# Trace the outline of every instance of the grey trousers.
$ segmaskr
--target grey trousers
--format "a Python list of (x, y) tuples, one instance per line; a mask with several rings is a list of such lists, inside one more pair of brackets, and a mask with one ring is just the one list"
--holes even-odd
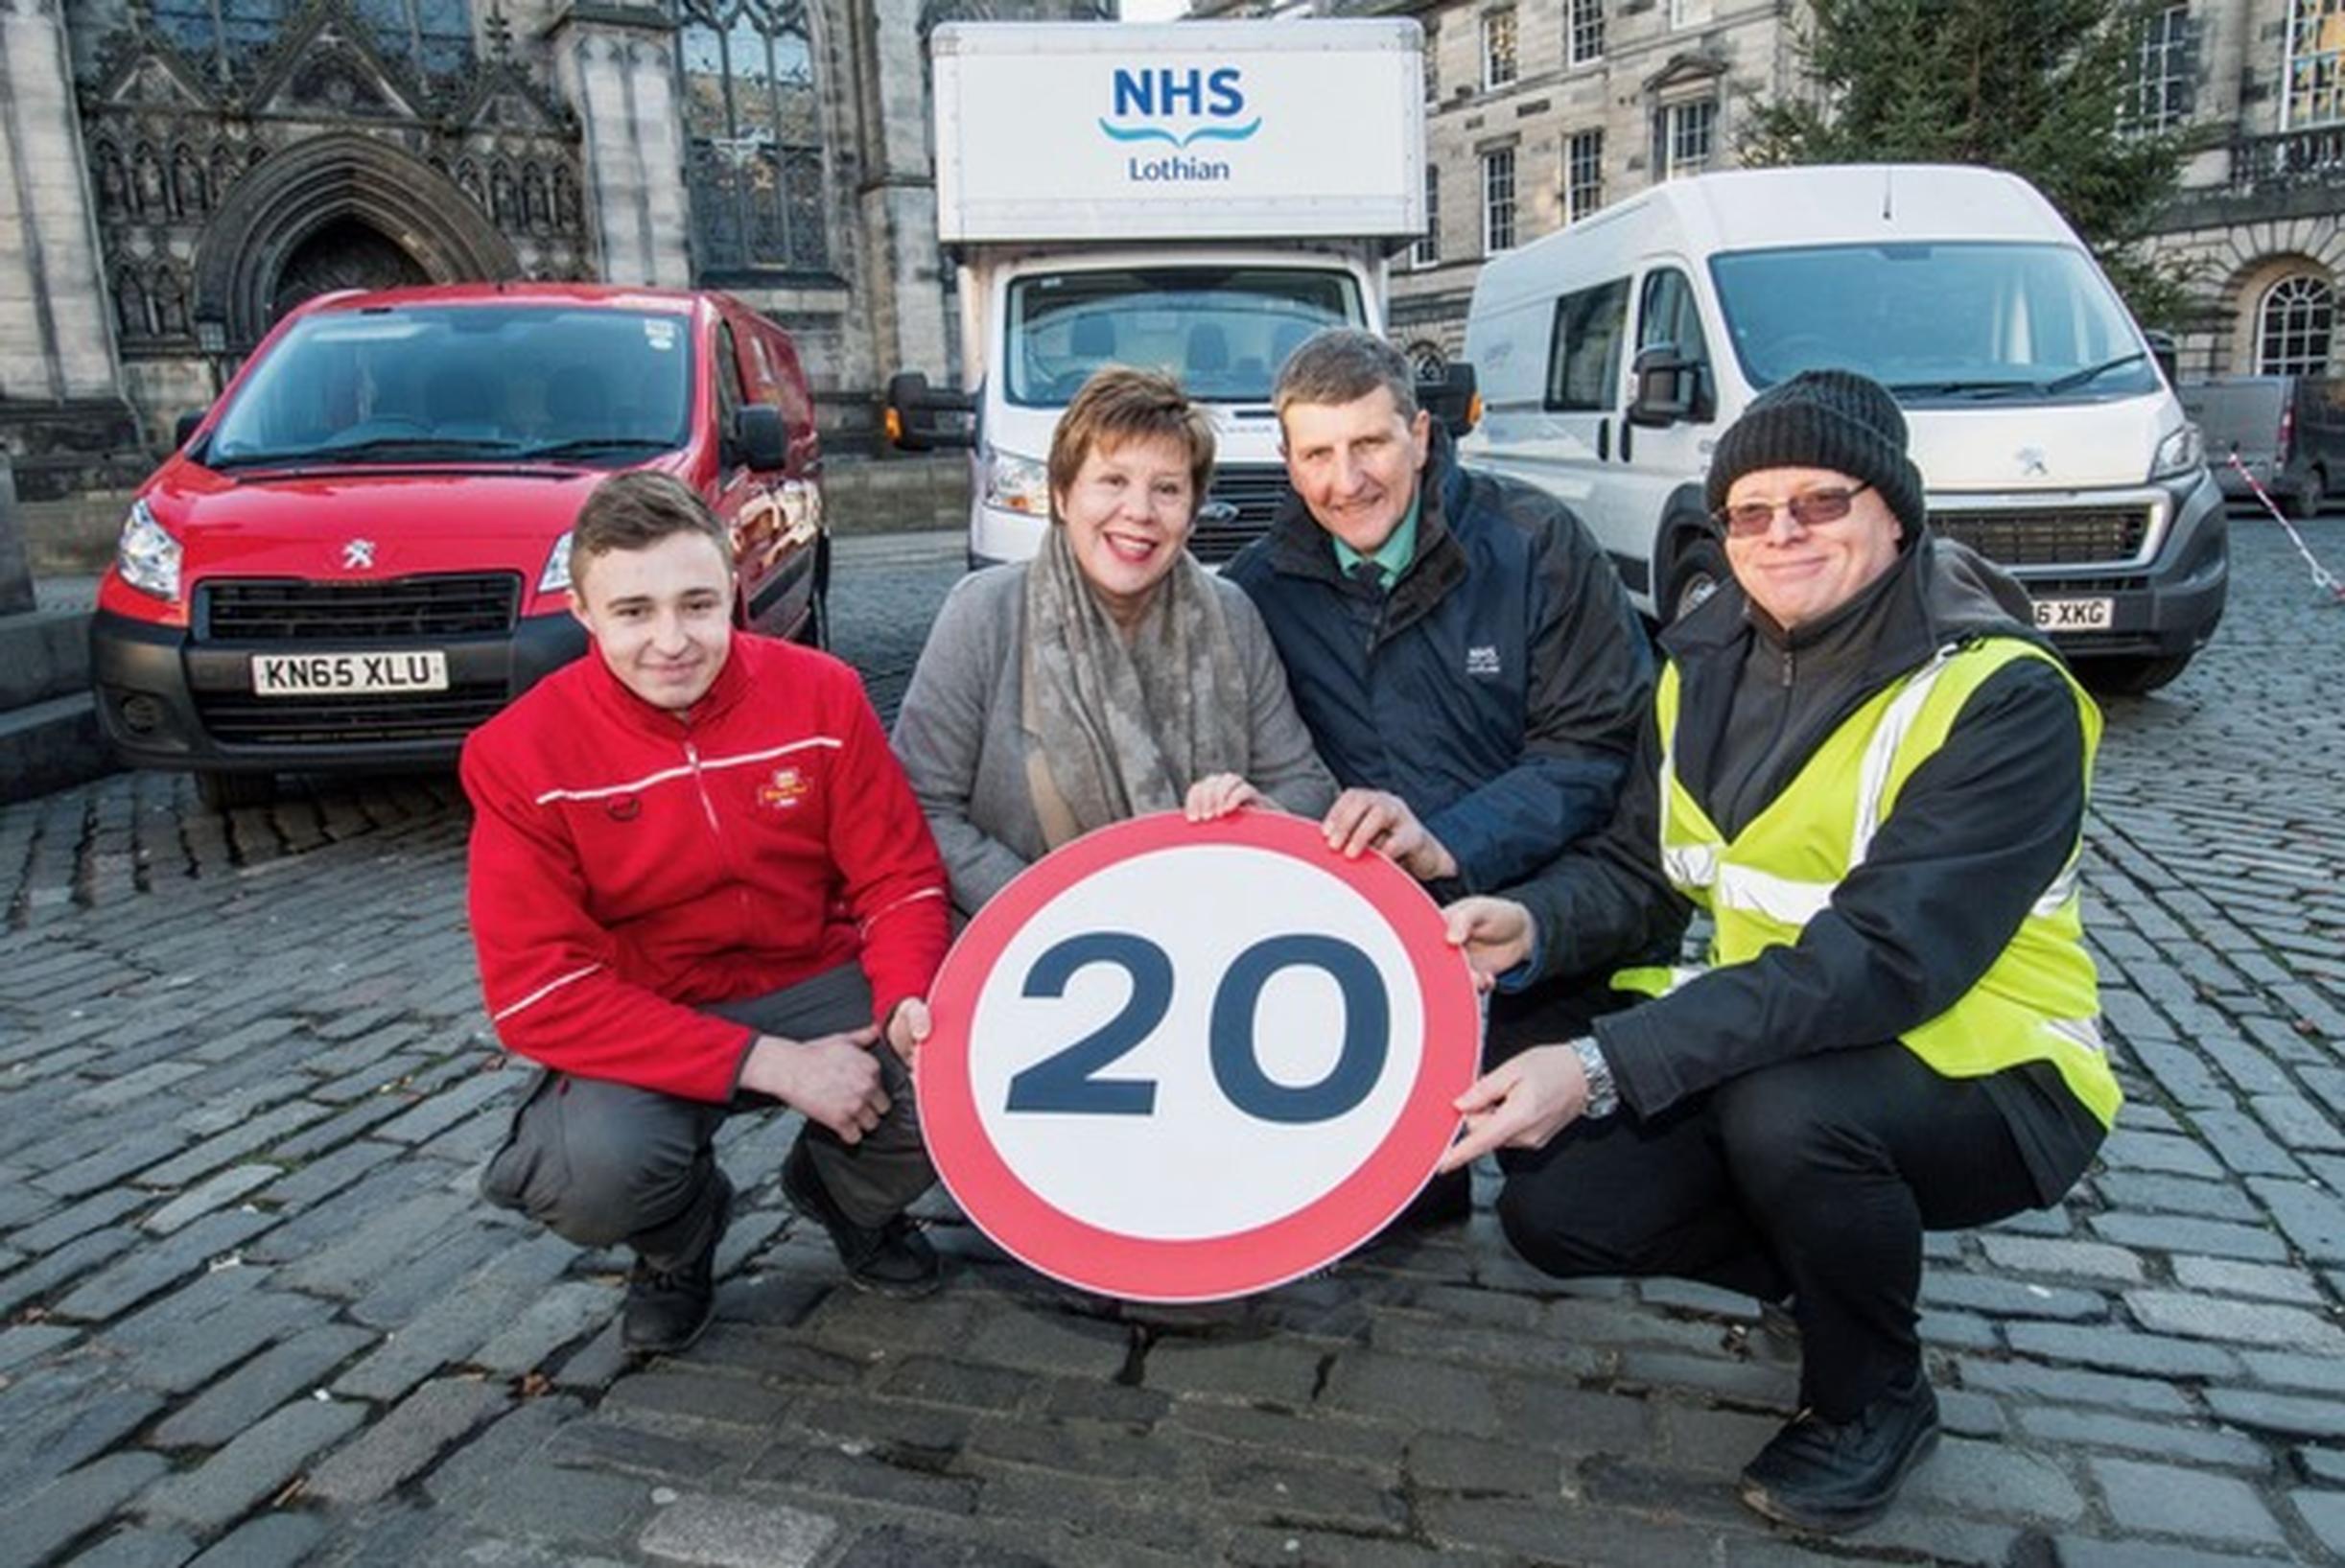
[[(581, 1246), (630, 1245), (657, 1270), (677, 1266), (702, 1251), (716, 1221), (718, 1186), (712, 1139), (727, 1115), (775, 1107), (768, 1096), (743, 1093), (727, 1106), (698, 1102), (605, 1080), (545, 1070), (531, 1086), (481, 1182), (488, 1202), (522, 1212)], [(831, 1197), (852, 1221), (874, 1228), (895, 1216), (928, 1189), (936, 1180), (922, 1139), (909, 1074), (891, 1048), (875, 1044), (891, 1108), (879, 1126), (852, 1147), (809, 1119), (798, 1141)], [(857, 1028), (871, 1019), (870, 993), (859, 965), (850, 963), (765, 995), (706, 1006), (701, 1010), (786, 1039), (803, 1040)]]

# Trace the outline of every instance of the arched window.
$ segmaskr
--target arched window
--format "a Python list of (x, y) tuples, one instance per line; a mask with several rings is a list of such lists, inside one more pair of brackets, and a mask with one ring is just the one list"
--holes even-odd
[(684, 0), (679, 37), (694, 225), (703, 272), (764, 269), (816, 270), (828, 268), (822, 133), (810, 32), (803, 0)]
[(2264, 295), (2259, 310), (2257, 361), (2259, 374), (2327, 375), (2335, 318), (2335, 291), (2330, 283), (2310, 274), (2297, 274), (2280, 280)]
[[(299, 7), (300, 0), (150, 0), (151, 24), (193, 60), (215, 65), (225, 74), (265, 56), (277, 39), (286, 17)], [(447, 76), (468, 69), (474, 54), (469, 0), (354, 0), (353, 7), (383, 57), (404, 62), (426, 77)]]

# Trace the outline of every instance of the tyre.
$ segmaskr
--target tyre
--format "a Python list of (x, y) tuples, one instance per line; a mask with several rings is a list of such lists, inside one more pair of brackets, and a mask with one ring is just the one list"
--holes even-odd
[(2090, 690), (2103, 696), (2139, 696), (2160, 690), (2180, 675), (2193, 658), (2193, 654), (2112, 656), (2075, 660), (2075, 667), (2078, 679)]
[(2316, 467), (2308, 471), (2303, 482), (2289, 500), (2288, 512), (2298, 520), (2310, 520), (2318, 516), (2325, 503), (2325, 487), (2323, 472)]
[(1709, 537), (1700, 534), (1684, 536), (1673, 556), (1665, 591), (1655, 601), (1661, 624), (1668, 626), (1702, 602), (1727, 581), (1730, 573), (1721, 544)]
[(263, 772), (253, 773), (206, 770), (196, 773), (198, 798), (205, 807), (223, 813), (235, 809), (267, 805), (275, 798), (274, 775)]

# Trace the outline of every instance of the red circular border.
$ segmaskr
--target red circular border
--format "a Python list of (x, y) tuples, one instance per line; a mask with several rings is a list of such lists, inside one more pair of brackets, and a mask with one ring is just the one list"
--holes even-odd
[[(1029, 868), (977, 913), (946, 959), (929, 995), (935, 1029), (918, 1054), (916, 1089), (929, 1153), (943, 1182), (971, 1220), (998, 1246), (1044, 1275), (1085, 1290), (1127, 1299), (1162, 1302), (1215, 1300), (1269, 1289), (1332, 1262), (1387, 1225), (1421, 1187), (1455, 1135), (1459, 1117), (1453, 1103), (1478, 1072), (1481, 1024), (1478, 999), (1466, 960), (1446, 942), (1439, 909), (1415, 879), (1379, 854), (1349, 859), (1329, 849), (1317, 823), (1273, 811), (1245, 810), (1210, 823), (1191, 823), (1176, 811), (1137, 818), (1089, 833)], [(1064, 1213), (1030, 1188), (997, 1152), (975, 1106), (969, 1068), (968, 1030), (985, 982), (1011, 940), (1042, 909), (1081, 879), (1142, 854), (1208, 845), (1246, 847), (1286, 855), (1329, 873), (1370, 902), (1392, 926), (1416, 972), (1423, 1001), (1423, 1034), (1417, 1079), (1386, 1137), (1351, 1176), (1303, 1208), (1259, 1227), (1209, 1239), (1142, 1238), (1108, 1230)]]

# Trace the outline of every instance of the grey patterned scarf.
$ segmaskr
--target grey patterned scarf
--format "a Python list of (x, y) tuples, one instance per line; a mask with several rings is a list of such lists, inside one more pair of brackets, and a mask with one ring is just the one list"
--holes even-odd
[(1053, 525), (1027, 574), (1022, 659), (1022, 726), (1030, 737), (1028, 778), (1044, 838), (1052, 849), (1090, 830), (1146, 812), (1179, 807), (1191, 783), (1217, 771), (1244, 772), (1249, 764), (1249, 705), (1242, 663), (1213, 583), (1184, 551), (1159, 587), (1129, 644), (1089, 586), (1066, 541), (1064, 525)]

